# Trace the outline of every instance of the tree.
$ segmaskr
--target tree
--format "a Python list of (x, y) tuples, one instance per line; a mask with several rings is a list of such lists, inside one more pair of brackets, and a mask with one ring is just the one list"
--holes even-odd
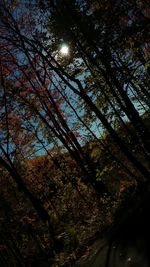
[[(129, 119), (135, 128), (138, 138), (140, 144), (142, 140), (142, 148), (144, 144), (144, 150), (149, 158), (148, 143), (149, 145), (149, 132), (146, 128), (132, 102), (126, 91), (125, 93), (124, 87), (126, 84), (125, 76), (122, 76), (123, 80), (120, 82), (119, 72), (122, 72), (122, 66), (120, 68), (116, 68), (114, 64), (114, 59), (117, 60), (117, 64), (119, 64), (119, 60), (115, 58), (115, 54), (120, 52), (121, 46), (118, 47), (118, 37), (122, 29), (114, 17), (114, 15), (116, 19), (118, 14), (122, 14), (121, 9), (123, 13), (128, 12), (133, 9), (133, 3), (123, 3), (120, 7), (115, 1), (111, 4), (106, 1), (105, 5), (107, 6), (105, 13), (103, 6), (95, 2), (94, 12), (89, 5), (89, 1), (85, 1), (81, 4), (77, 1), (76, 3), (72, 2), (68, 4), (67, 1), (63, 2), (51, 2), (45, 1), (45, 5), (50, 3), (49, 9), (50, 11), (48, 24), (51, 37), (58, 39), (61, 43), (61, 38), (59, 34), (55, 34), (55, 32), (63, 32), (66, 37), (69, 45), (69, 43), (74, 46), (75, 56), (71, 57), (72, 62), (78, 54), (86, 64), (88, 61), (96, 71), (101, 74), (106, 83), (109, 87), (110, 92), (123, 112), (127, 115)], [(115, 15), (113, 11), (113, 27), (108, 27), (112, 21), (111, 16), (109, 20), (107, 15), (110, 10), (115, 11)], [(102, 20), (97, 18), (97, 14), (102, 14)], [(130, 74), (130, 64), (123, 70), (124, 72), (127, 68)], [(97, 23), (96, 29), (94, 29), (94, 18)], [(100, 30), (105, 29), (106, 24), (110, 31)], [(91, 40), (91, 30), (94, 35), (93, 40)], [(127, 54), (125, 50), (126, 46), (123, 46), (124, 54)], [(90, 65), (86, 65), (89, 71), (91, 71)], [(76, 82), (71, 75), (70, 80)], [(107, 36), (107, 45), (105, 45), (106, 37)], [(136, 68), (138, 64), (133, 63)], [(61, 66), (57, 65), (60, 71)], [(107, 100), (109, 100), (109, 96), (107, 94)], [(48, 49), (50, 50), (50, 45), (48, 45)], [(64, 13), (66, 19), (64, 21)], [(128, 57), (128, 61), (132, 58)], [(70, 75), (71, 68), (70, 67), (69, 73)], [(87, 13), (90, 9), (90, 14)], [(62, 73), (64, 74), (63, 70), (61, 69)], [(136, 12), (134, 9), (132, 12)], [(92, 17), (93, 21), (90, 21)], [(67, 71), (66, 77), (67, 79)], [(133, 83), (131, 83), (132, 87)]]
[[(106, 117), (101, 110), (99, 110), (89, 95), (90, 93), (90, 88), (87, 89), (83, 84), (79, 77), (74, 76), (75, 67), (72, 67), (72, 62), (74, 62), (77, 56), (81, 58), (84, 66), (83, 71), (91, 72), (90, 64), (93, 71), (100, 73), (108, 87), (111, 94), (122, 112), (127, 115), (136, 131), (136, 137), (146, 154), (146, 157), (149, 157), (149, 153), (147, 144), (149, 143), (149, 132), (143, 122), (138, 112), (134, 106), (127, 92), (125, 92), (124, 88), (126, 81), (122, 82), (115, 66), (114, 65), (113, 61), (115, 53), (111, 49), (113, 44), (110, 41), (110, 47), (105, 47), (104, 44), (105, 39), (103, 35), (100, 43), (95, 44), (96, 36), (93, 42), (90, 38), (91, 26), (85, 22), (91, 21), (92, 16), (97, 19), (95, 11), (90, 10), (88, 1), (84, 10), (77, 1), (76, 7), (72, 2), (69, 7), (65, 1), (62, 9), (60, 9), (61, 1), (55, 4), (52, 1), (51, 11), (50, 15), (53, 22), (57, 22), (57, 26), (62, 18), (62, 13), (60, 10), (64, 11), (68, 20), (69, 18), (70, 24), (69, 28), (65, 23), (64, 33), (68, 34), (70, 41), (72, 37), (72, 42), (75, 48), (75, 55), (70, 60), (69, 64), (62, 66), (60, 60), (56, 60), (52, 52), (53, 46), (47, 42), (48, 32), (40, 32), (40, 30), (28, 29), (28, 31), (32, 37), (26, 36), (24, 35), (24, 31), (20, 30), (19, 23), (17, 26), (17, 21), (10, 12), (6, 6), (4, 8), (6, 14), (3, 20), (3, 24), (6, 30), (11, 29), (11, 34), (14, 34), (13, 43), (9, 36), (4, 35), (3, 39), (7, 40), (9, 44), (13, 45), (15, 49), (20, 49), (31, 66), (38, 80), (42, 86), (46, 83), (41, 78), (41, 74), (36, 70), (32, 63), (33, 54), (40, 58), (45, 76), (47, 69), (52, 70), (66, 85), (74, 94), (79, 96), (90, 109), (94, 112), (96, 116), (102, 123), (126, 156), (132, 163), (144, 176), (149, 177), (149, 173), (145, 166), (135, 157), (127, 146), (123, 142)], [(84, 165), (81, 166), (79, 152), (83, 155), (81, 146), (77, 141), (74, 135), (58, 110), (56, 114), (60, 124), (58, 124), (58, 120), (51, 114), (47, 106), (44, 106), (44, 110), (46, 107), (46, 113), (53, 122), (56, 128), (60, 131), (60, 126), (64, 128), (60, 135), (55, 130), (55, 135), (60, 139), (84, 171)], [(119, 119), (123, 122), (123, 120), (110, 100), (110, 95), (105, 95), (109, 104), (113, 108)], [(64, 134), (70, 136), (66, 136), (73, 148), (75, 152), (71, 151), (70, 148), (64, 139)], [(56, 104), (53, 98), (49, 95), (51, 103), (56, 113)], [(44, 123), (46, 123), (48, 127), (51, 127), (39, 112), (36, 108), (36, 111)], [(49, 32), (55, 39), (55, 28), (51, 27)], [(97, 82), (94, 77), (93, 83), (95, 87), (99, 86), (99, 81)], [(30, 81), (28, 81), (34, 90), (38, 87)], [(98, 32), (99, 38), (102, 33), (97, 30), (94, 30), (95, 37)], [(115, 32), (110, 32), (110, 36), (115, 36)], [(12, 22), (13, 28), (8, 21), (8, 18)], [(98, 25), (102, 24), (102, 20), (98, 21)], [(121, 48), (115, 47), (117, 52)], [(88, 16), (88, 10), (92, 13)], [(38, 96), (38, 92), (36, 90), (36, 97)], [(80, 35), (80, 40), (76, 37)], [(117, 39), (113, 39), (115, 43)], [(107, 53), (107, 61), (105, 59)], [(104, 90), (102, 90), (102, 94), (104, 94)], [(108, 10), (110, 7), (108, 4)], [(119, 27), (116, 29), (119, 31)]]

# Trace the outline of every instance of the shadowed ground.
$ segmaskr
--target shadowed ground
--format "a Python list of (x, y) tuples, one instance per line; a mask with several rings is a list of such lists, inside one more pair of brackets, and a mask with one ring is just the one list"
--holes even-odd
[(150, 206), (150, 197), (145, 195), (145, 196), (141, 198), (139, 197), (131, 200), (123, 205), (122, 206), (117, 213), (113, 225), (105, 235), (95, 242), (93, 245), (92, 251), (88, 257), (78, 261), (76, 267), (125, 267), (150, 267), (150, 242), (149, 244), (150, 236), (150, 220), (149, 216)]

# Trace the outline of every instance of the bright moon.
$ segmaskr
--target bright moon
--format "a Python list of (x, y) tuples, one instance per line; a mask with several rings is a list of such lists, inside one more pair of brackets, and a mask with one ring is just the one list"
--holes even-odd
[(61, 54), (66, 55), (68, 55), (69, 51), (69, 47), (67, 45), (63, 45), (60, 50)]

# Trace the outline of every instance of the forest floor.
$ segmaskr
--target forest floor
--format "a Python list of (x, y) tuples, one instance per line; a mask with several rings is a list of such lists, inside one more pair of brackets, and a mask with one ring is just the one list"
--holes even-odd
[(86, 254), (79, 260), (75, 266), (78, 267), (132, 267), (149, 267), (150, 265), (150, 261), (146, 249), (146, 241), (144, 238), (140, 237), (136, 237), (132, 242), (133, 243), (124, 244), (123, 246), (122, 242), (115, 242), (111, 244), (109, 243), (107, 239), (103, 238), (98, 240), (91, 246)]
[(76, 263), (75, 267), (142, 267), (150, 267), (150, 248), (149, 244), (150, 236), (150, 231), (149, 227), (150, 223), (149, 215), (150, 201), (150, 197), (145, 197), (144, 201), (138, 202), (136, 198), (131, 202), (127, 203), (124, 207), (120, 209), (115, 219), (113, 224), (107, 232), (103, 233), (103, 235), (93, 242), (93, 244), (87, 248), (86, 252), (82, 256)]

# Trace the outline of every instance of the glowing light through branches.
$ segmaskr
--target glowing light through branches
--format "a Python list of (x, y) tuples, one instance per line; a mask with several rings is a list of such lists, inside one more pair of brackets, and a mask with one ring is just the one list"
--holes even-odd
[(60, 49), (60, 53), (65, 56), (66, 55), (70, 54), (69, 53), (69, 47), (65, 44), (63, 44)]

